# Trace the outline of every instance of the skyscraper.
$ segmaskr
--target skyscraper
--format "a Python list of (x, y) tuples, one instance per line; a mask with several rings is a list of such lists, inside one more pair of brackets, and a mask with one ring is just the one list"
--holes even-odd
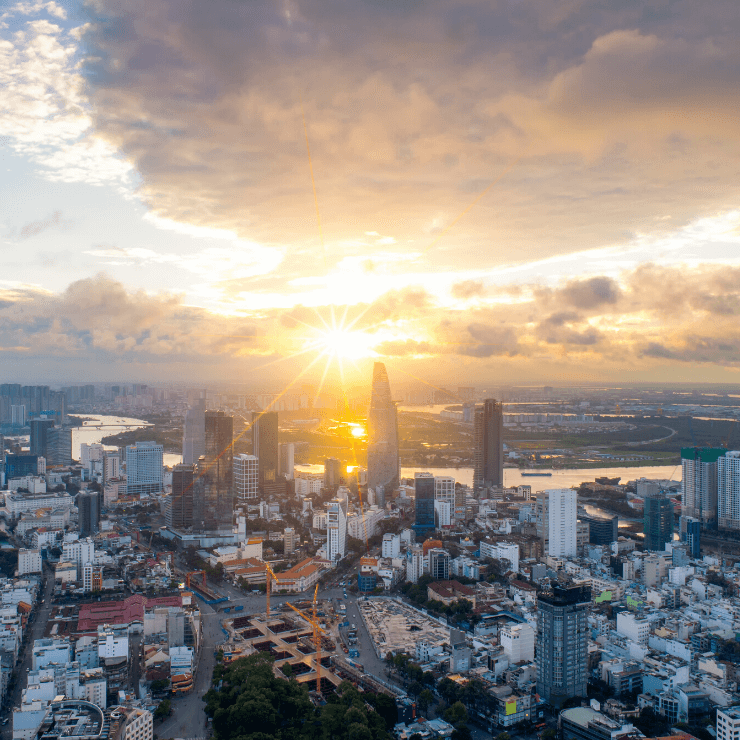
[(163, 490), (163, 446), (150, 441), (136, 443), (126, 447), (126, 455), (127, 495), (137, 495), (155, 493)]
[(39, 455), (47, 457), (47, 431), (54, 426), (55, 422), (50, 418), (43, 417), (43, 418), (32, 419), (29, 424), (30, 428), (30, 454), (35, 455)]
[(46, 433), (47, 437), (47, 466), (65, 466), (71, 464), (72, 460), (72, 429), (68, 427), (55, 426), (48, 429)]
[(284, 443), (279, 445), (279, 475), (283, 476), (286, 480), (293, 480), (295, 473), (294, 461), (295, 449), (294, 443)]
[(205, 444), (204, 455), (198, 460), (197, 477), (194, 485), (193, 520), (194, 528), (206, 531), (232, 528), (234, 506), (233, 463), (233, 417), (227, 415), (222, 411), (206, 411), (204, 425), (205, 433)]
[(665, 544), (673, 540), (674, 521), (673, 502), (665, 496), (665, 491), (651, 492), (645, 499), (644, 514), (644, 549), (651, 551), (665, 551)]
[(253, 454), (258, 460), (258, 484), (261, 492), (264, 486), (277, 482), (279, 464), (278, 419), (278, 412), (252, 412), (252, 430)]
[[(376, 501), (380, 505), (380, 497), (385, 504), (385, 495), (389, 494), (399, 485), (398, 431), (397, 410), (392, 397), (386, 369), (384, 363), (374, 363), (371, 400), (368, 416), (368, 486), (376, 491)], [(377, 489), (383, 487), (382, 497)], [(432, 522), (433, 520), (433, 503), (432, 505)]]
[(493, 399), (486, 399), (481, 407), (476, 407), (474, 419), (474, 488), (478, 489), (493, 486), (503, 487), (503, 405)]
[(538, 594), (537, 607), (537, 693), (551, 705), (559, 707), (566, 699), (577, 696), (586, 696), (588, 680), (587, 666), (588, 662), (588, 614), (591, 603), (591, 590), (589, 586), (555, 586)]
[(728, 451), (723, 448), (695, 448), (682, 448), (681, 452), (682, 470), (682, 514), (699, 519), (705, 527), (716, 528), (718, 517), (718, 462)]
[(187, 411), (184, 422), (183, 433), (183, 464), (189, 465), (196, 464), (201, 456), (205, 454), (205, 401), (202, 397), (194, 400), (192, 407)]
[(244, 504), (250, 502), (256, 502), (258, 498), (258, 461), (255, 455), (239, 454), (234, 456), (233, 463), (235, 494), (236, 500), (238, 504)]
[(577, 555), (577, 491), (570, 489), (556, 489), (537, 493), (536, 504), (538, 534), (543, 544), (543, 553), (547, 556), (559, 558), (573, 557)]
[(413, 527), (416, 535), (417, 541), (421, 541), (435, 532), (435, 481), (434, 476), (430, 473), (415, 473), (415, 523)]
[(175, 466), (172, 473), (172, 490), (169, 526), (179, 529), (191, 528), (193, 524), (193, 514), (194, 486), (196, 466), (182, 463)]
[(347, 503), (343, 500), (336, 499), (329, 502), (327, 509), (327, 557), (332, 563), (337, 563), (344, 558), (346, 547), (347, 525)]
[(722, 529), (740, 530), (740, 451), (729, 451), (723, 456), (718, 458), (718, 525)]
[(81, 538), (91, 537), (99, 531), (100, 513), (100, 495), (96, 492), (83, 492), (77, 495), (76, 501), (78, 509), (78, 517)]
[(327, 489), (336, 488), (340, 483), (340, 479), (343, 477), (342, 472), (342, 466), (340, 460), (336, 458), (326, 458), (324, 465), (324, 488)]

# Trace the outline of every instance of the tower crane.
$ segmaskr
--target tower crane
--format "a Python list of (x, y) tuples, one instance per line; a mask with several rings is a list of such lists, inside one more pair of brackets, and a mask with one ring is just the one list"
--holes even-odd
[(270, 597), (272, 582), (273, 578), (277, 580), (275, 575), (269, 564), (270, 563), (265, 562), (266, 572), (266, 615), (269, 619), (270, 613)]
[[(321, 694), (321, 635), (326, 633), (320, 626), (315, 618), (309, 616), (289, 602), (286, 602), (288, 606), (301, 616), (307, 622), (313, 627), (314, 633), (314, 642), (316, 650), (316, 671), (317, 675), (316, 682), (316, 689), (317, 693)], [(316, 595), (315, 593), (313, 609), (315, 615), (316, 603)]]

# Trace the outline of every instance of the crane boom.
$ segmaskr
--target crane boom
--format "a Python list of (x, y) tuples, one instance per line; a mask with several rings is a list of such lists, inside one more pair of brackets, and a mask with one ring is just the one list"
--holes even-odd
[(274, 573), (269, 564), (270, 563), (265, 562), (266, 572), (266, 615), (269, 619), (270, 613), (270, 597), (272, 582), (272, 578), (276, 578)]
[[(289, 607), (297, 613), (313, 627), (314, 633), (314, 641), (316, 652), (316, 671), (317, 675), (316, 684), (316, 689), (317, 693), (321, 694), (321, 634), (327, 633), (321, 628), (316, 620), (310, 617), (292, 604), (286, 602)], [(315, 599), (314, 601), (314, 610), (315, 608)], [(314, 600), (317, 595), (315, 593)]]

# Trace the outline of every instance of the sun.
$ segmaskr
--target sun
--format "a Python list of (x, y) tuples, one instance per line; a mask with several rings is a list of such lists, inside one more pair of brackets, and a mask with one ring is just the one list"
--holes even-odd
[(324, 331), (319, 331), (313, 343), (317, 351), (325, 356), (340, 359), (355, 360), (374, 356), (378, 354), (372, 349), (373, 338), (361, 331), (337, 328)]
[(358, 425), (353, 425), (351, 428), (351, 433), (353, 437), (357, 438), (361, 438), (365, 436), (365, 430), (362, 426)]

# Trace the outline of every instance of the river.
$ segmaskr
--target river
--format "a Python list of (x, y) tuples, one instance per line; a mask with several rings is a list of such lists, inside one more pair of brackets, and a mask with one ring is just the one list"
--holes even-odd
[[(504, 468), (504, 484), (508, 487), (515, 487), (521, 485), (531, 485), (533, 492), (544, 490), (562, 488), (570, 488), (584, 482), (593, 481), (598, 477), (621, 477), (622, 483), (642, 477), (653, 479), (681, 481), (681, 465), (676, 466), (658, 466), (556, 470), (538, 470), (538, 472), (551, 472), (552, 476), (523, 476), (519, 469)], [(401, 478), (413, 478), (415, 472), (430, 472), (438, 476), (451, 476), (458, 482), (469, 486), (473, 485), (473, 467), (453, 468), (401, 467)], [(318, 464), (295, 465), (295, 471), (322, 473), (325, 466)]]
[[(85, 419), (83, 426), (73, 428), (72, 449), (72, 459), (80, 460), (81, 443), (93, 444), (101, 442), (104, 437), (127, 431), (143, 428), (151, 425), (150, 423), (139, 419), (117, 416), (91, 414), (69, 415)], [(182, 455), (164, 453), (163, 458), (164, 465), (172, 466), (182, 461)], [(109, 450), (117, 450), (116, 446), (104, 445)]]

